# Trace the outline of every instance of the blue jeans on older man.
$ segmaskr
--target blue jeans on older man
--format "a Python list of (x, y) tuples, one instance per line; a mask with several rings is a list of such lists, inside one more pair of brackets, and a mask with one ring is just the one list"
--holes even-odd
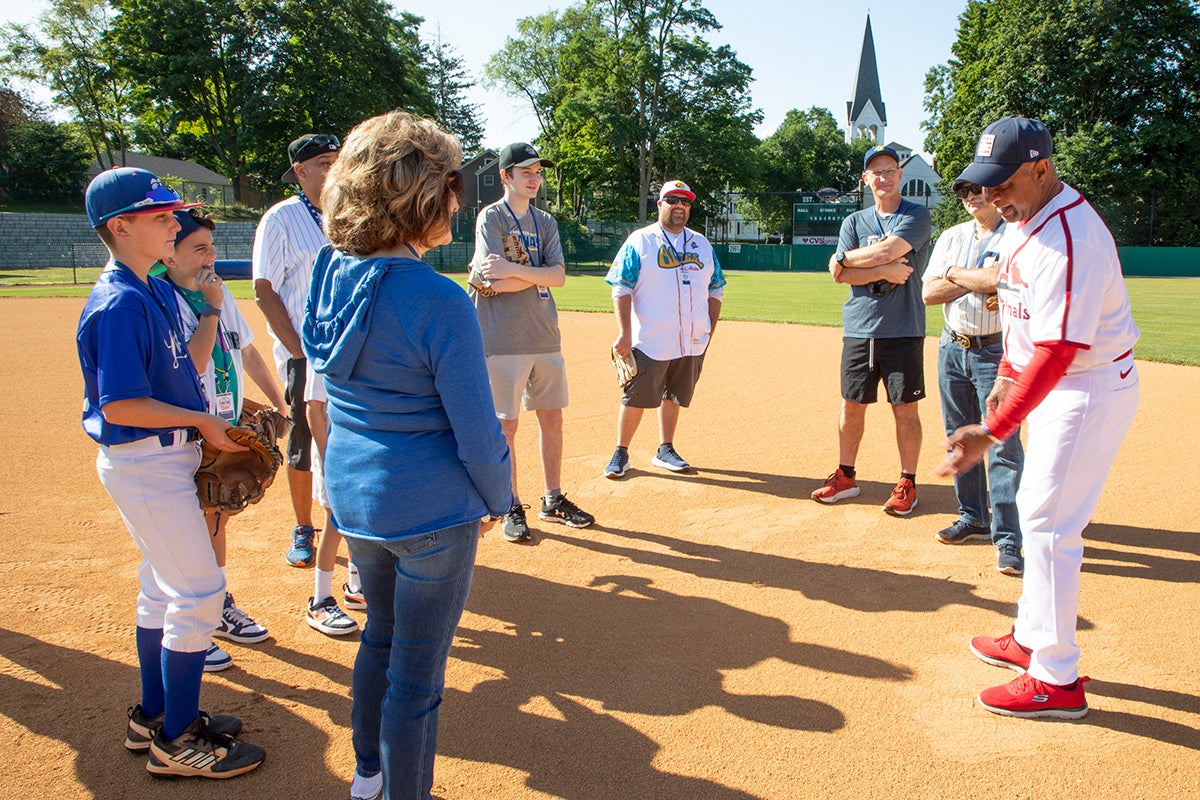
[[(1023, 465), (1024, 454), (1018, 431), (1002, 444), (994, 447), (988, 453), (986, 471), (982, 463), (955, 477), (954, 481), (961, 522), (991, 530), (992, 543), (997, 546), (1010, 542), (1020, 550), (1022, 539), (1016, 504), (1016, 495)], [(965, 349), (944, 331), (939, 342), (939, 385), (943, 418), (947, 435), (964, 425), (980, 423), (986, 414), (986, 399), (994, 386), (1003, 349), (1002, 343)]]
[(476, 521), (428, 534), (391, 541), (370, 540), (346, 536), (352, 558), (359, 571), (368, 612), (353, 672), (352, 738), (359, 776), (370, 777), (383, 772), (383, 797), (389, 800), (428, 800), (431, 796), (440, 706), (444, 688), (445, 670), (454, 635), (466, 604), (473, 573), (480, 523)]

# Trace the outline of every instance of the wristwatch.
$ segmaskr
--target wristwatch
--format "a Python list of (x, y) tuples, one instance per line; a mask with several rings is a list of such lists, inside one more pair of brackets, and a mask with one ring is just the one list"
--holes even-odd
[(221, 309), (211, 305), (212, 304), (205, 303), (199, 310), (196, 317), (211, 316), (221, 317)]
[(835, 261), (838, 265), (842, 265), (846, 257), (846, 251), (839, 251), (835, 253), (834, 258)]

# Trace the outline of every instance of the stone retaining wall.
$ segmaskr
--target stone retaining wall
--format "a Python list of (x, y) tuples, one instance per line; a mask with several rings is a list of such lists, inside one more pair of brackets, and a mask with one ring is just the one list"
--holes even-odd
[[(0, 269), (23, 269), (53, 267), (102, 267), (108, 257), (107, 251), (88, 224), (87, 215), (0, 212)], [(218, 259), (250, 259), (256, 223), (252, 221), (217, 222), (215, 237)]]

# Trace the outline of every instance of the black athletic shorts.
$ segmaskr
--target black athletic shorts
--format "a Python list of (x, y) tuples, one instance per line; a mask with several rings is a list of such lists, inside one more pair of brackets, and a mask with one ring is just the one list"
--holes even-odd
[(293, 424), (288, 438), (287, 449), (287, 461), (289, 466), (297, 470), (306, 472), (311, 471), (311, 448), (312, 436), (307, 422), (305, 397), (306, 371), (307, 361), (303, 358), (289, 358), (286, 365), (285, 401), (289, 404)]
[(892, 404), (903, 404), (915, 402), (925, 397), (924, 373), (923, 369), (924, 337), (867, 339), (844, 336), (841, 366), (841, 392), (843, 399), (853, 403), (868, 404), (877, 402), (879, 381), (884, 380), (888, 402)]
[(634, 347), (632, 353), (637, 365), (637, 373), (625, 386), (621, 404), (637, 408), (658, 408), (665, 397), (681, 407), (689, 407), (703, 365), (704, 355), (682, 357), (666, 361), (653, 360)]

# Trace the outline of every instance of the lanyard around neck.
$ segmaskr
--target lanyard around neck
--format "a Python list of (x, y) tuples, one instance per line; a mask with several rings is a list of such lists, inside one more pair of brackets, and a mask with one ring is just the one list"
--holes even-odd
[[(1004, 228), (1004, 223), (1002, 222), (981, 246), (975, 264), (975, 268), (981, 267), (992, 243), (1002, 232)], [(971, 240), (968, 243), (964, 257), (963, 268), (970, 268), (969, 264), (970, 260), (971, 246), (976, 240), (978, 232), (978, 222), (973, 228)]]
[(516, 225), (518, 233), (527, 252), (531, 254), (532, 261), (532, 253), (535, 249), (538, 254), (538, 263), (531, 266), (541, 266), (542, 262), (542, 253), (540, 247), (540, 231), (538, 228), (537, 218), (530, 208), (529, 215), (534, 227), (534, 232), (532, 238), (528, 237), (525, 233), (517, 216), (505, 198), (502, 202)]
[(142, 281), (132, 269), (120, 262), (114, 259), (113, 263), (117, 268), (126, 270), (138, 285), (141, 290), (148, 292), (151, 298), (163, 314), (172, 333), (178, 337), (181, 342), (185, 339), (181, 329), (177, 323), (178, 315), (173, 313), (166, 306), (155, 292), (147, 277), (146, 281)]
[(312, 217), (319, 229), (323, 230), (323, 220), (322, 213), (317, 210), (301, 189), (298, 196)]
[(681, 242), (683, 253), (677, 250), (673, 242), (664, 227), (659, 222), (660, 231), (667, 245), (678, 262), (682, 265), (687, 249), (687, 227), (680, 234), (682, 238)]
[(890, 226), (885, 229), (882, 218), (876, 208), (874, 214), (877, 229), (881, 240), (890, 235), (896, 226), (898, 221), (899, 211), (899, 207), (897, 210), (890, 215)]

